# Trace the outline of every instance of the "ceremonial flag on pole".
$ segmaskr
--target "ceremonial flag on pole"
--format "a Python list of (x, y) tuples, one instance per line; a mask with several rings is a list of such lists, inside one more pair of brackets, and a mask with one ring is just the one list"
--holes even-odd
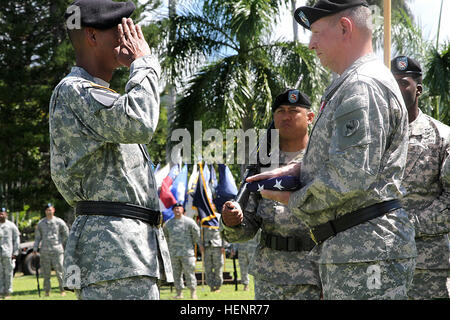
[(185, 215), (191, 218), (193, 218), (196, 214), (197, 216), (197, 210), (193, 205), (193, 196), (195, 192), (196, 187), (199, 174), (198, 170), (197, 163), (195, 163), (190, 177), (188, 182), (185, 206)]
[(193, 167), (193, 170), (189, 179), (188, 184), (188, 191), (187, 189), (188, 194), (191, 193), (193, 194), (195, 190), (196, 187), (199, 174), (197, 164), (196, 162)]
[(209, 171), (205, 163), (205, 169), (204, 171), (202, 165), (203, 164), (199, 163), (199, 175), (197, 183), (196, 190), (193, 197), (193, 206), (195, 206), (198, 211), (198, 215), (200, 220), (200, 225), (203, 227), (212, 228), (216, 229), (219, 228), (219, 222), (215, 213), (215, 207), (212, 201), (211, 196), (211, 192), (208, 185)]
[(187, 178), (188, 169), (187, 164), (185, 164), (182, 169), (173, 182), (170, 190), (174, 196), (177, 202), (181, 202), (183, 204), (185, 203), (185, 199), (187, 190), (188, 176)]
[(234, 199), (238, 192), (235, 182), (234, 178), (229, 168), (224, 164), (218, 164), (219, 176), (219, 181), (216, 190), (216, 196), (214, 200), (214, 203), (218, 211), (221, 212), (223, 205), (226, 201)]
[(157, 186), (158, 190), (161, 187), (163, 179), (169, 174), (170, 170), (170, 165), (168, 164), (162, 168), (160, 168), (154, 173), (155, 179)]
[[(160, 201), (160, 205), (163, 216), (164, 221), (166, 221), (173, 217), (172, 207), (177, 201), (170, 189), (175, 179), (178, 175), (179, 171), (179, 167), (178, 164), (173, 166), (170, 170), (169, 174), (163, 179), (161, 186), (159, 197)], [(161, 204), (163, 205), (161, 208)]]
[(212, 193), (212, 197), (210, 198), (214, 199), (216, 195), (216, 190), (218, 183), (216, 173), (213, 164), (211, 164), (210, 167), (210, 174), (209, 185)]

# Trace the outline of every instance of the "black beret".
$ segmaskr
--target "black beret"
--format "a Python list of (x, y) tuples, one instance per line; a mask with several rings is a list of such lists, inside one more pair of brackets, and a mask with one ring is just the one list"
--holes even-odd
[[(105, 30), (116, 26), (121, 23), (123, 17), (127, 18), (132, 14), (136, 7), (132, 1), (124, 2), (117, 2), (110, 0), (76, 0), (70, 5), (79, 7), (81, 26), (86, 27), (91, 27)], [(66, 20), (77, 12), (72, 10), (66, 10), (65, 17)]]
[(178, 202), (174, 204), (172, 208), (173, 209), (176, 207), (183, 207), (184, 209), (184, 207), (183, 203), (179, 202)]
[(391, 60), (391, 72), (394, 74), (413, 74), (422, 75), (422, 70), (420, 65), (417, 61), (412, 58), (405, 56), (398, 56)]
[(368, 7), (367, 1), (361, 0), (320, 0), (313, 6), (303, 6), (296, 9), (294, 13), (294, 17), (297, 22), (305, 28), (309, 30), (311, 25), (316, 21), (324, 17), (337, 13), (346, 9), (362, 5)]
[(311, 107), (311, 103), (309, 98), (307, 95), (296, 89), (287, 89), (282, 93), (277, 96), (274, 101), (272, 107), (272, 112), (274, 112), (280, 105), (284, 105), (301, 106), (306, 108), (310, 108)]

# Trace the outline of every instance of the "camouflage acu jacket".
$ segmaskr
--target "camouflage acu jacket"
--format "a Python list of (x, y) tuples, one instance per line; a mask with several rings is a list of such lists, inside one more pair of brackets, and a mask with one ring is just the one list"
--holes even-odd
[[(158, 123), (159, 113), (159, 103), (158, 82), (160, 67), (156, 59), (150, 55), (134, 60), (130, 68), (130, 76), (125, 88), (125, 94), (121, 95), (107, 88), (108, 84), (92, 76), (80, 67), (75, 67), (56, 87), (51, 97), (49, 117), (50, 134), (51, 170), (52, 179), (59, 191), (70, 205), (75, 206), (78, 201), (84, 200), (125, 202), (159, 210), (159, 206), (155, 179), (151, 167), (150, 159), (144, 144), (150, 141)], [(95, 282), (142, 275), (164, 279), (164, 273), (168, 281), (172, 281), (170, 259), (166, 241), (161, 228), (156, 228), (138, 220), (106, 216), (78, 216), (74, 222), (66, 245), (64, 265), (66, 286), (78, 289)], [(162, 259), (158, 259), (158, 250)]]
[(50, 220), (46, 218), (41, 219), (38, 224), (35, 231), (35, 240), (33, 250), (37, 251), (40, 244), (40, 252), (55, 252), (62, 253), (68, 236), (69, 230), (65, 222), (60, 218), (55, 216)]
[[(288, 208), (307, 226), (312, 227), (373, 204), (402, 197), (405, 191), (401, 187), (401, 180), (405, 169), (408, 143), (408, 125), (407, 112), (398, 86), (390, 71), (371, 53), (356, 61), (328, 87), (322, 99), (324, 107), (316, 119), (302, 164), (300, 176), (303, 188), (291, 194)], [(414, 238), (414, 229), (403, 209), (398, 209), (380, 217), (346, 230), (329, 239), (317, 247), (320, 252), (319, 263), (340, 263), (408, 258), (417, 256)]]
[(19, 255), (20, 234), (19, 230), (13, 222), (6, 220), (4, 223), (0, 223), (0, 257), (6, 257), (10, 258), (14, 255)]
[(450, 190), (441, 179), (441, 174), (444, 161), (448, 156), (450, 151), (450, 128), (420, 111), (418, 117), (409, 125), (410, 133), (407, 163), (403, 183), (407, 191), (402, 203), (415, 227), (418, 255), (416, 263), (417, 268), (430, 269), (450, 269), (450, 245), (449, 241), (450, 223), (450, 213), (448, 205), (450, 197)]
[(194, 248), (195, 244), (200, 244), (200, 229), (197, 225), (193, 219), (185, 216), (181, 216), (181, 218), (177, 219), (173, 218), (166, 222), (164, 226), (164, 233), (166, 236), (171, 257), (178, 256), (194, 256), (195, 254)]
[[(209, 247), (213, 248), (214, 247), (221, 247), (221, 248), (225, 247), (228, 243), (224, 240), (220, 231), (219, 228), (218, 228), (201, 227), (201, 242), (202, 246), (206, 248)], [(221, 214), (216, 212), (215, 214), (219, 222), (220, 220), (221, 222)]]

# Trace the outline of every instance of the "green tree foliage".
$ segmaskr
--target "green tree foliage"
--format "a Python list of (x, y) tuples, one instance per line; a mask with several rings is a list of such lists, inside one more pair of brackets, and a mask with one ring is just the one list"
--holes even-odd
[[(168, 75), (181, 83), (184, 90), (177, 104), (174, 128), (187, 128), (192, 133), (194, 120), (202, 120), (204, 130), (215, 128), (223, 130), (230, 128), (261, 128), (267, 126), (271, 118), (271, 100), (286, 87), (298, 87), (309, 94), (316, 105), (328, 79), (325, 70), (318, 64), (315, 56), (305, 45), (295, 42), (270, 41), (270, 35), (275, 18), (283, 1), (247, 0), (234, 1), (228, 0), (205, 1), (178, 15), (173, 21), (176, 34), (173, 40), (167, 44), (167, 51), (163, 56), (166, 70), (176, 70)], [(183, 79), (187, 69), (182, 66), (189, 66), (194, 72), (187, 83)]]
[[(69, 72), (75, 61), (74, 52), (66, 33), (64, 23), (64, 12), (72, 0), (1, 0), (0, 5), (0, 180), (0, 204), (7, 207), (11, 213), (26, 210), (33, 212), (41, 212), (45, 203), (52, 202), (57, 209), (57, 214), (63, 214), (69, 207), (56, 189), (51, 179), (50, 172), (48, 113), (50, 97), (55, 86)], [(136, 0), (137, 8), (132, 17), (136, 21), (141, 21), (144, 12), (153, 10), (159, 5), (160, 1), (148, 1), (144, 3)], [(110, 85), (118, 91), (123, 91), (128, 75), (128, 68), (120, 68), (115, 73)], [(153, 27), (149, 26), (144, 31), (153, 48), (160, 40)], [(158, 143), (149, 147), (159, 158), (163, 158), (161, 147), (163, 139), (157, 138)], [(159, 130), (164, 130), (164, 121)]]
[(67, 71), (73, 60), (73, 53), (65, 36), (63, 24), (63, 14), (68, 2), (64, 0), (3, 0), (0, 5), (0, 151), (0, 193), (3, 205), (7, 206), (11, 211), (20, 210), (27, 204), (36, 208), (41, 208), (43, 204), (51, 199), (60, 198), (50, 178), (49, 165), (48, 104), (53, 88)]

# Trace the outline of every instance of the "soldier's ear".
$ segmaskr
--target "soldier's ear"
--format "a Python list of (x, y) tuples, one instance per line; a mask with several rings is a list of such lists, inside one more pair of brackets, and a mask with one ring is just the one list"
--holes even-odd
[(423, 88), (422, 83), (421, 85), (420, 83), (416, 85), (416, 97), (419, 97), (423, 92)]
[(345, 17), (341, 17), (339, 20), (339, 21), (338, 25), (342, 33), (342, 35), (349, 36), (353, 30), (353, 23), (349, 18)]
[(96, 46), (97, 44), (96, 35), (96, 31), (95, 29), (90, 27), (85, 27), (84, 30), (86, 38), (87, 43), (91, 46)]
[(307, 112), (307, 120), (308, 124), (312, 124), (314, 120), (314, 116), (315, 116), (314, 112), (310, 111), (311, 112)]

